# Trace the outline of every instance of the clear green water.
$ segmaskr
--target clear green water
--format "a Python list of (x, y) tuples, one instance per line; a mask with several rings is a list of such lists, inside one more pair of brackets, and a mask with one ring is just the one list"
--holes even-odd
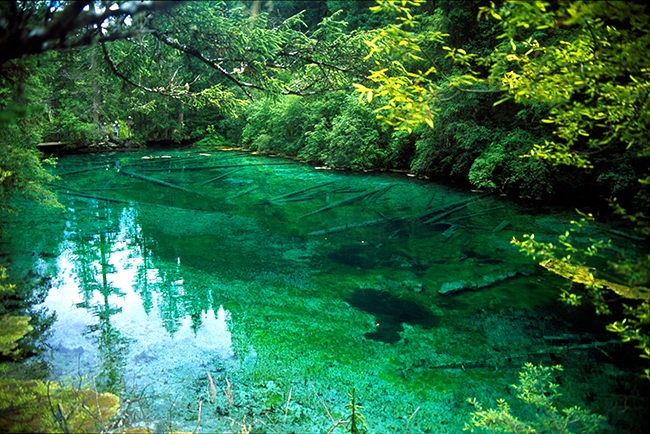
[[(588, 316), (557, 303), (560, 280), (542, 272), (509, 241), (531, 231), (540, 239), (552, 240), (575, 215), (553, 212), (395, 174), (340, 173), (281, 159), (193, 148), (182, 150), (62, 157), (55, 171), (64, 211), (26, 209), (12, 222), (14, 262), (38, 263), (37, 273), (52, 277), (53, 285), (42, 305), (57, 315), (45, 356), (55, 381), (87, 374), (101, 389), (121, 393), (123, 398), (140, 399), (130, 407), (128, 422), (161, 431), (239, 432), (244, 424), (257, 432), (326, 433), (345, 413), (353, 387), (371, 433), (404, 432), (410, 415), (409, 433), (458, 433), (470, 417), (469, 397), (491, 406), (501, 396), (517, 407), (511, 387), (524, 362), (564, 365), (561, 381), (566, 404), (586, 406), (609, 417), (609, 432), (647, 432), (646, 386), (638, 377), (635, 353), (620, 348), (551, 350), (558, 343), (571, 346), (612, 338)], [(435, 208), (474, 198), (466, 207), (430, 223)], [(439, 295), (440, 288), (487, 281), (496, 282), (479, 290)], [(603, 228), (593, 225), (586, 235), (599, 237)], [(493, 231), (504, 220), (511, 222), (504, 230)]]

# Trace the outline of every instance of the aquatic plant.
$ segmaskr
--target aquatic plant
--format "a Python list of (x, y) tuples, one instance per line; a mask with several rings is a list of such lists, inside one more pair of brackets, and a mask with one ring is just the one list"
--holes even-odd
[(352, 392), (349, 396), (351, 401), (346, 405), (346, 409), (350, 412), (349, 417), (349, 430), (350, 434), (359, 434), (368, 427), (365, 422), (365, 418), (362, 413), (363, 406), (358, 403), (355, 396), (356, 392), (355, 388), (353, 388)]

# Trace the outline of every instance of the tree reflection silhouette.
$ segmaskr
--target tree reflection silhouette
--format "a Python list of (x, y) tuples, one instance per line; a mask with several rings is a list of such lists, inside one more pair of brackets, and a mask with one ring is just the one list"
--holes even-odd
[(73, 260), (83, 301), (76, 306), (87, 309), (97, 319), (97, 323), (88, 325), (84, 334), (89, 337), (97, 346), (101, 364), (96, 379), (97, 386), (103, 391), (118, 392), (123, 388), (124, 369), (128, 352), (129, 340), (121, 335), (120, 331), (111, 325), (111, 316), (122, 312), (122, 307), (112, 306), (109, 299), (111, 296), (124, 297), (124, 293), (112, 285), (108, 275), (116, 273), (116, 267), (110, 263), (117, 232), (111, 228), (119, 227), (119, 218), (107, 203), (101, 203), (92, 211), (94, 224), (83, 224), (77, 219), (73, 251), (74, 256)]

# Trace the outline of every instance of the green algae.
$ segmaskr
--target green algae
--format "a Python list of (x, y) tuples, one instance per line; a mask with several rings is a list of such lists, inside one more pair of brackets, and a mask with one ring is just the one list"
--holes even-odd
[[(159, 397), (141, 416), (143, 425), (194, 431), (198, 417), (198, 402), (202, 402), (202, 432), (238, 429), (232, 420), (302, 432), (327, 432), (332, 425), (319, 396), (333, 416), (342, 418), (353, 387), (363, 405), (367, 422), (373, 432), (404, 432), (406, 419), (421, 407), (408, 432), (458, 432), (468, 414), (465, 399), (499, 397), (526, 360), (566, 363), (594, 374), (575, 374), (595, 382), (609, 383), (612, 404), (622, 400), (614, 388), (632, 389), (635, 371), (616, 363), (599, 379), (598, 359), (575, 358), (575, 352), (549, 353), (546, 337), (573, 333), (574, 327), (556, 303), (558, 278), (545, 275), (509, 243), (513, 235), (542, 229), (541, 237), (562, 226), (563, 214), (530, 214), (500, 198), (484, 197), (467, 205), (451, 234), (443, 220), (427, 225), (419, 217), (434, 208), (473, 198), (471, 193), (404, 177), (320, 171), (298, 163), (285, 163), (241, 153), (153, 152), (105, 156), (106, 167), (62, 176), (62, 184), (79, 190), (104, 189), (100, 194), (122, 202), (63, 195), (66, 212), (47, 218), (33, 210), (31, 239), (50, 238), (48, 243), (39, 242), (52, 258), (44, 266), (58, 277), (45, 305), (58, 312), (59, 322), (49, 343), (62, 351), (52, 353), (53, 378), (79, 368), (93, 373), (107, 351), (101, 347), (101, 323), (119, 331), (127, 347), (116, 385), (128, 390), (133, 383)], [(437, 292), (446, 282), (479, 281), (485, 276), (514, 272), (516, 276), (476, 290), (443, 296)], [(125, 168), (184, 188), (180, 189), (117, 174), (117, 159)], [(93, 162), (88, 156), (62, 158), (57, 170), (71, 172)], [(14, 259), (28, 261), (32, 244), (23, 241)], [(573, 398), (590, 394), (589, 383), (576, 383)], [(84, 306), (100, 307), (104, 321), (84, 310)], [(84, 351), (77, 361), (65, 349), (80, 346)], [(600, 340), (596, 326), (579, 332)], [(512, 224), (497, 233), (491, 230), (506, 219)], [(216, 395), (211, 392), (206, 371), (214, 379)], [(59, 232), (47, 234), (53, 219)]]

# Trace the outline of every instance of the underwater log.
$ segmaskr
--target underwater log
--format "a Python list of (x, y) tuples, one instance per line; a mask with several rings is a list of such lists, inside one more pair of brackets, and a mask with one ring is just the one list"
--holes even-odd
[(325, 186), (330, 185), (334, 183), (333, 181), (305, 188), (268, 199), (261, 202), (260, 204), (275, 204), (281, 202), (288, 201), (287, 198), (292, 198), (308, 191), (325, 187)]
[(242, 170), (241, 168), (236, 168), (236, 169), (229, 171), (218, 176), (207, 180), (197, 185), (202, 186), (212, 182), (216, 181), (236, 172)]
[(303, 218), (330, 210), (346, 204), (354, 202), (368, 198), (375, 197), (387, 191), (391, 186), (386, 187), (368, 192), (366, 192), (347, 198), (335, 203), (318, 209), (304, 215), (300, 217)]
[(132, 172), (122, 170), (118, 172), (126, 176), (129, 176), (147, 181), (152, 183), (179, 190), (189, 193), (201, 195), (205, 195), (204, 193), (197, 191), (192, 190), (158, 179)]
[(504, 220), (491, 231), (493, 232), (497, 232), (502, 230), (507, 227), (510, 223), (508, 220)]

